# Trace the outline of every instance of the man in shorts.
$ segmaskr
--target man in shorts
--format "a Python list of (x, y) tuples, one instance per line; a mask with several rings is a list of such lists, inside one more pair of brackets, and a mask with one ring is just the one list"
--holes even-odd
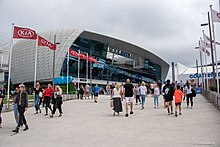
[(90, 92), (90, 88), (91, 88), (89, 84), (88, 83), (85, 87), (85, 100), (87, 96), (88, 98), (89, 100)]
[[(174, 92), (174, 87), (170, 84), (170, 80), (167, 80), (167, 82), (165, 86), (163, 87), (163, 91), (165, 100), (168, 113), (168, 115), (173, 114), (175, 114), (173, 112), (173, 108), (172, 104)], [(171, 107), (171, 111), (170, 113), (170, 109)]]
[(124, 92), (124, 96), (126, 103), (126, 115), (124, 116), (128, 117), (128, 106), (130, 103), (130, 114), (133, 114), (133, 109), (134, 95), (134, 86), (131, 84), (129, 79), (127, 79), (126, 82), (125, 86), (124, 84), (124, 88), (123, 92), (124, 90), (123, 94)]

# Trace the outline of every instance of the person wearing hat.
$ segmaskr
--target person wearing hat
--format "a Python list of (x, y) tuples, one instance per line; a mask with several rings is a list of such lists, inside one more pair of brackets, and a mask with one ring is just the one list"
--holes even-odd
[(19, 133), (19, 129), (23, 122), (24, 126), (25, 124), (25, 129), (22, 131), (25, 131), (29, 129), (29, 127), (28, 127), (26, 119), (24, 114), (28, 107), (28, 95), (26, 91), (25, 90), (25, 85), (21, 84), (19, 86), (19, 93), (16, 98), (16, 102), (18, 106), (19, 118), (19, 122), (16, 128), (13, 130), (11, 131), (14, 132)]

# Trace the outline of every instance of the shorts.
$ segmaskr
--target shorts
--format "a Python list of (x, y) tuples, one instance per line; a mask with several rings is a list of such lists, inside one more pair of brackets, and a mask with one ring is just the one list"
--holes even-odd
[(134, 101), (134, 97), (125, 97), (125, 99), (126, 103), (130, 103), (128, 102), (133, 103)]
[(94, 96), (98, 96), (98, 93), (94, 93)]
[(166, 103), (167, 102), (173, 101), (173, 97), (164, 97)]
[(179, 103), (175, 103), (175, 106), (180, 105), (181, 107), (181, 102), (177, 102)]

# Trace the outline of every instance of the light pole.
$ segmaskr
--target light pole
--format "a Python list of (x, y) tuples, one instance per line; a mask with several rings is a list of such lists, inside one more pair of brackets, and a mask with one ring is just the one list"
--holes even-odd
[[(90, 87), (92, 84), (92, 62), (90, 62)], [(92, 56), (92, 51), (90, 51), (90, 56)]]

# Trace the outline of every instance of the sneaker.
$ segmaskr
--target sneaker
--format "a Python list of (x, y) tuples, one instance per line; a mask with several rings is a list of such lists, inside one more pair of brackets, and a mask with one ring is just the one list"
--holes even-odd
[(53, 118), (53, 114), (49, 116), (51, 117), (52, 118)]
[(57, 117), (61, 117), (63, 115), (61, 114)]
[(133, 114), (135, 112), (131, 111), (130, 114)]
[(177, 111), (175, 111), (175, 115), (177, 118)]
[(46, 112), (45, 116), (49, 115), (47, 114)]
[(128, 117), (128, 114), (126, 114), (125, 117)]
[(171, 114), (174, 114), (172, 111)]
[(179, 113), (180, 117), (182, 114), (180, 111)]

